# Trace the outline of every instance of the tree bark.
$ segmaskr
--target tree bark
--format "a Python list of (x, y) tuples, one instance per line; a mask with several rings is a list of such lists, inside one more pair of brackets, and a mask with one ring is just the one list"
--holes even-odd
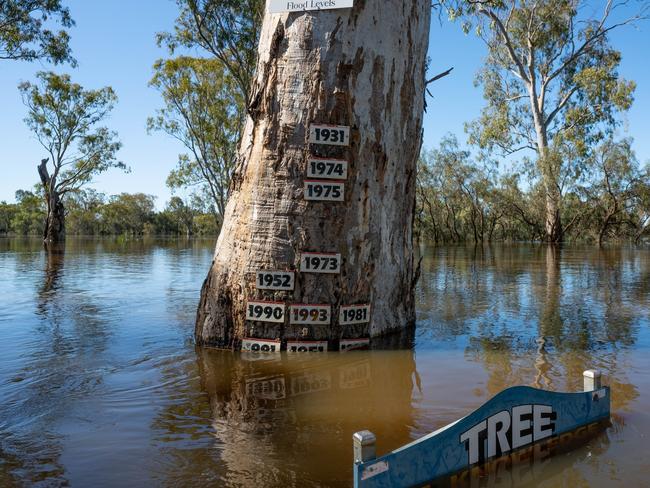
[(45, 242), (54, 243), (65, 241), (65, 210), (59, 194), (56, 189), (56, 185), (55, 176), (50, 176), (47, 169), (47, 165), (48, 159), (43, 159), (37, 169), (45, 192), (46, 208), (46, 218), (43, 237)]
[[(415, 269), (412, 238), (415, 197), (415, 171), (421, 145), (425, 82), (425, 66), (431, 10), (430, 3), (417, 0), (356, 0), (354, 8), (265, 16), (261, 35), (258, 67), (236, 170), (222, 228), (209, 274), (203, 285), (195, 329), (196, 343), (238, 349), (243, 337), (328, 340), (334, 348), (339, 337), (377, 336), (414, 325), (414, 303)], [(300, 336), (296, 326), (245, 322), (245, 309), (247, 300), (281, 301), (286, 303), (327, 304), (332, 305), (332, 326), (311, 328), (306, 336)], [(349, 160), (344, 203), (323, 203), (304, 200), (303, 191), (309, 154)], [(297, 271), (294, 292), (265, 292), (255, 289), (255, 271), (298, 269), (302, 251), (341, 253), (342, 262), (340, 275), (304, 274)], [(349, 148), (317, 146), (307, 144), (310, 123), (351, 126)], [(343, 330), (337, 323), (339, 305), (371, 303), (371, 323)]]

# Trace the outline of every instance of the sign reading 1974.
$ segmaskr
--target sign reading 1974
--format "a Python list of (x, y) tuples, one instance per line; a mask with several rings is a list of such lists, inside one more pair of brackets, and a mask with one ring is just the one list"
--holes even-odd
[(350, 146), (350, 129), (348, 126), (326, 125), (311, 124), (309, 142), (313, 144), (317, 144), (341, 146)]
[(269, 13), (278, 13), (299, 11), (349, 8), (353, 7), (353, 0), (274, 0), (270, 0), (269, 9)]

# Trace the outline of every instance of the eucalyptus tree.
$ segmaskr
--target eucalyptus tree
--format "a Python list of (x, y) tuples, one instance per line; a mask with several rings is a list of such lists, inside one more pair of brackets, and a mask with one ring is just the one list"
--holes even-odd
[(266, 0), (175, 0), (180, 10), (173, 32), (164, 32), (157, 35), (158, 43), (167, 47), (173, 55), (178, 49), (200, 48), (220, 61), (227, 72), (235, 80), (237, 89), (244, 101), (248, 101), (256, 65), (257, 49)]
[(598, 244), (602, 245), (612, 229), (619, 228), (617, 235), (625, 235), (621, 228), (629, 228), (633, 235), (638, 227), (643, 227), (643, 222), (639, 225), (635, 220), (634, 216), (644, 209), (644, 195), (650, 185), (650, 175), (647, 171), (640, 168), (632, 147), (631, 140), (627, 139), (616, 141), (611, 139), (603, 142), (593, 154), (593, 182), (585, 191), (590, 201)]
[(118, 99), (110, 87), (94, 90), (86, 90), (80, 85), (72, 82), (69, 75), (61, 75), (50, 72), (40, 72), (37, 75), (38, 83), (24, 82), (18, 85), (28, 112), (25, 122), (34, 133), (39, 143), (45, 150), (48, 157), (42, 160), (37, 169), (41, 181), (47, 212), (43, 239), (48, 242), (62, 241), (65, 236), (65, 212), (63, 198), (66, 194), (76, 191), (92, 181), (93, 177), (112, 168), (126, 169), (125, 164), (115, 158), (121, 146), (116, 133), (99, 124), (106, 119)]
[[(197, 343), (238, 349), (245, 337), (264, 339), (336, 341), (342, 337), (377, 336), (415, 324), (414, 289), (417, 277), (412, 244), (416, 166), (421, 146), (425, 85), (425, 69), (432, 4), (418, 0), (356, 1), (350, 8), (289, 13), (265, 13), (261, 31), (257, 67), (248, 91), (247, 116), (222, 228), (209, 274), (202, 288), (195, 333)], [(359, 326), (344, 326), (333, 316), (328, 322), (299, 327), (275, 316), (273, 324), (248, 319), (248, 301), (275, 299), (298, 304), (329, 304), (334, 315), (342, 305), (370, 304), (372, 321)], [(348, 172), (340, 174), (339, 191), (330, 203), (309, 200), (305, 186), (311, 157), (346, 159)], [(286, 292), (265, 292), (256, 288), (256, 271), (291, 270), (297, 278), (294, 289), (288, 296)], [(343, 127), (316, 133), (316, 127), (328, 124)], [(315, 265), (328, 267), (328, 274), (312, 273)], [(309, 144), (317, 139), (343, 145)], [(315, 253), (328, 253), (321, 260)]]
[[(63, 6), (61, 0), (0, 0), (0, 59), (22, 60), (26, 61), (43, 60), (55, 63), (70, 62), (75, 65), (69, 45), (69, 35), (66, 30), (74, 25), (68, 8)], [(58, 24), (62, 29), (53, 32), (50, 27)]]
[(628, 109), (632, 103), (635, 84), (622, 78), (618, 72), (622, 54), (612, 46), (609, 37), (612, 31), (646, 18), (647, 4), (643, 3), (639, 9), (625, 18), (623, 7), (629, 7), (633, 2), (608, 0), (601, 3), (600, 12), (594, 13), (595, 4), (586, 0), (487, 0), (483, 1), (445, 1), (453, 17), (463, 17), (466, 29), (474, 28), (489, 50), (486, 61), (476, 80), (483, 86), (487, 104), (480, 119), (470, 126), (471, 140), (487, 150), (509, 155), (524, 150), (533, 151), (536, 173), (543, 186), (546, 209), (544, 223), (546, 239), (552, 242), (562, 241), (564, 231), (561, 217), (563, 193), (582, 172), (595, 146), (609, 134), (618, 123), (617, 114)]
[(222, 222), (231, 178), (237, 158), (237, 146), (242, 128), (243, 100), (237, 88), (236, 82), (219, 59), (205, 59), (185, 57), (157, 61), (154, 67), (154, 76), (149, 84), (160, 91), (165, 106), (147, 121), (149, 130), (163, 131), (180, 141), (190, 153), (180, 155), (177, 168), (170, 173), (167, 182), (171, 188), (187, 187), (199, 189), (199, 193), (207, 193), (215, 208), (218, 226)]

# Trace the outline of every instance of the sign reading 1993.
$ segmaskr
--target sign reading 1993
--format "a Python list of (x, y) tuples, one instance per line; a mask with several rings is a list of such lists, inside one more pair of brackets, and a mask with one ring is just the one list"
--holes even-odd
[(350, 142), (350, 129), (348, 126), (328, 125), (310, 124), (310, 133), (309, 142), (313, 144), (317, 144), (341, 146), (349, 146)]
[(353, 5), (353, 0), (270, 0), (269, 7), (269, 13), (277, 13), (312, 10), (323, 10), (332, 9), (351, 8)]

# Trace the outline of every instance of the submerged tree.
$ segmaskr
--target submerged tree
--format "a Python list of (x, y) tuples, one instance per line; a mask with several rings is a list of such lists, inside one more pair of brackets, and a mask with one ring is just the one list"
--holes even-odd
[(473, 140), (483, 148), (509, 154), (522, 150), (530, 150), (535, 154), (536, 172), (543, 186), (546, 204), (545, 231), (547, 241), (558, 242), (563, 239), (562, 196), (568, 185), (579, 176), (593, 149), (617, 124), (617, 113), (630, 107), (635, 84), (621, 78), (617, 72), (622, 56), (610, 43), (609, 34), (615, 29), (644, 18), (646, 11), (617, 21), (619, 10), (629, 2), (606, 1), (600, 15), (585, 17), (592, 11), (586, 0), (487, 0), (478, 2), (449, 1), (451, 16), (463, 16), (471, 22), (477, 22), (476, 30), (488, 47), (487, 61), (477, 79), (483, 85), (487, 105), (482, 116), (472, 127)]
[[(379, 335), (414, 324), (414, 288), (417, 276), (414, 264), (412, 236), (415, 195), (415, 170), (421, 144), (426, 62), (431, 4), (417, 0), (394, 0), (379, 2), (356, 2), (354, 8), (265, 15), (260, 41), (258, 66), (248, 99), (247, 118), (229, 200), (212, 267), (203, 287), (196, 323), (197, 343), (238, 348), (243, 337), (328, 340), (335, 344), (341, 336)], [(285, 318), (272, 324), (246, 320), (248, 301), (262, 300), (331, 305), (331, 320), (299, 326)], [(305, 188), (310, 157), (346, 159), (347, 175), (341, 170), (335, 198), (328, 202), (308, 200)], [(267, 270), (293, 270), (296, 279), (293, 292), (266, 292), (256, 288), (256, 272)], [(338, 323), (340, 305), (371, 304), (372, 323), (346, 329)], [(309, 143), (312, 124), (331, 124), (349, 127), (349, 138), (345, 129), (318, 133), (344, 145), (330, 146)], [(309, 272), (313, 265), (326, 263), (328, 275)], [(311, 259), (309, 253), (331, 253)]]
[(179, 140), (191, 154), (180, 155), (177, 168), (169, 175), (168, 184), (171, 188), (185, 187), (196, 188), (209, 195), (215, 209), (218, 226), (223, 219), (230, 181), (237, 157), (237, 145), (240, 139), (243, 115), (243, 100), (239, 94), (235, 82), (219, 60), (180, 57), (175, 59), (158, 61), (155, 65), (155, 74), (150, 84), (161, 92), (165, 105), (156, 115), (148, 120), (148, 128), (165, 132)]
[(65, 235), (63, 197), (68, 193), (78, 190), (91, 181), (94, 176), (111, 168), (127, 169), (124, 164), (116, 159), (116, 154), (122, 145), (117, 140), (117, 134), (98, 124), (106, 118), (118, 99), (110, 87), (94, 90), (85, 90), (78, 84), (72, 82), (69, 75), (60, 75), (50, 72), (37, 73), (38, 83), (22, 82), (19, 87), (23, 100), (29, 111), (25, 121), (49, 156), (41, 161), (38, 169), (47, 208), (44, 236), (44, 241), (53, 242), (63, 240)]
[[(62, 6), (61, 0), (1, 0), (0, 5), (0, 59), (6, 59), (30, 61), (41, 59), (55, 63), (68, 62), (74, 63), (69, 45), (69, 35), (65, 29), (72, 27), (74, 23), (67, 8)], [(57, 32), (52, 31), (48, 27), (56, 22), (63, 28)]]

